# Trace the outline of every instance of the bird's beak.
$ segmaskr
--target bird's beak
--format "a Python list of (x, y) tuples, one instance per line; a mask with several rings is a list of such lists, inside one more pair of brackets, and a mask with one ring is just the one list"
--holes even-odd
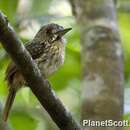
[(62, 37), (64, 35), (71, 30), (73, 29), (71, 28), (67, 28), (56, 32), (56, 34), (57, 34)]

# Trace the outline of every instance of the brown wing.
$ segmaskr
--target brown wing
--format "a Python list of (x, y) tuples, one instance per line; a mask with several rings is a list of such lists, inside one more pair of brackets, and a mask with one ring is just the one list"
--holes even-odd
[(30, 43), (25, 45), (26, 49), (28, 50), (31, 55), (33, 59), (36, 59), (42, 55), (45, 51), (47, 46), (45, 45), (48, 45), (44, 43), (46, 42), (42, 42), (34, 41)]
[[(9, 93), (7, 98), (6, 103), (4, 108), (3, 119), (6, 121), (8, 117), (10, 110), (13, 104), (14, 99), (16, 94), (16, 92), (21, 86), (25, 85), (25, 82), (23, 77), (19, 70), (15, 64), (16, 63), (11, 62), (8, 66), (6, 71), (6, 75), (5, 80), (7, 80), (8, 85), (9, 89)], [(40, 55), (44, 53), (45, 44), (43, 43), (38, 43), (34, 42), (29, 44), (28, 44), (25, 46), (27, 50), (28, 50), (32, 57), (34, 59), (38, 58)]]
[[(30, 43), (25, 45), (26, 49), (28, 50), (31, 55), (33, 59), (36, 59), (41, 56), (44, 52), (46, 48), (47, 47), (45, 43), (43, 42), (39, 43), (41, 42), (37, 42), (33, 41), (34, 42), (30, 42)], [(6, 71), (6, 75), (5, 79), (6, 79), (8, 83), (8, 87), (9, 86), (13, 85), (13, 83), (15, 79), (16, 78), (18, 78), (14, 75), (18, 75), (16, 76), (20, 77), (21, 80), (22, 76), (21, 74), (20, 76), (20, 72), (17, 67), (12, 61), (8, 66)]]

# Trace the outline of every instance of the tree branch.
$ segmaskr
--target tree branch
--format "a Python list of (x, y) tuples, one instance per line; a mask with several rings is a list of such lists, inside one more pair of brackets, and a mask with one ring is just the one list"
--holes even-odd
[(12, 28), (9, 24), (7, 19), (1, 12), (0, 14), (0, 41), (1, 41), (3, 46), (7, 52), (8, 52), (15, 63), (19, 68), (32, 91), (40, 102), (41, 104), (46, 110), (50, 115), (53, 120), (58, 126), (61, 130), (81, 130), (79, 126), (70, 113), (71, 112), (68, 112), (59, 99), (55, 94), (55, 92), (53, 91), (51, 86), (47, 80), (44, 80), (37, 66), (33, 60), (32, 59), (30, 55), (16, 35), (16, 34)]

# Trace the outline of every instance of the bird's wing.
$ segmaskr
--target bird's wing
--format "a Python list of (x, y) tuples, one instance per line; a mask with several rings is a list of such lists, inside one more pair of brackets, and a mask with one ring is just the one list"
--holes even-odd
[(16, 66), (12, 61), (8, 66), (6, 70), (6, 73), (5, 80), (9, 81), (8, 82), (9, 87), (11, 83), (12, 83), (13, 77), (13, 76), (17, 70), (17, 67)]
[[(46, 47), (45, 44), (46, 43), (34, 42), (30, 42), (26, 44), (25, 45), (26, 49), (28, 50), (34, 60), (41, 56), (44, 52)], [(7, 80), (8, 84), (8, 86), (11, 86), (12, 82), (13, 84), (14, 75), (17, 74), (15, 73), (19, 71), (14, 62), (11, 62), (8, 66), (6, 72), (5, 80)]]
[(39, 57), (44, 53), (46, 46), (47, 45), (43, 42), (38, 42), (35, 41), (31, 42), (25, 45), (26, 49), (28, 50), (31, 55), (33, 59), (37, 59)]

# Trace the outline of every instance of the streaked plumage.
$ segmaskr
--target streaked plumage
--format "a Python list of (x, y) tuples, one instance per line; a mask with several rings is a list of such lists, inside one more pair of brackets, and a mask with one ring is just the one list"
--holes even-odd
[[(66, 29), (65, 29), (61, 26), (57, 24), (49, 24), (44, 26), (43, 26), (36, 35), (32, 41), (25, 45), (26, 48), (29, 52), (37, 64), (43, 76), (46, 78), (52, 74), (62, 65), (64, 61), (65, 49), (65, 45), (63, 37), (64, 34), (71, 30), (70, 28)], [(10, 110), (14, 100), (17, 90), (26, 84), (26, 82), (23, 77), (20, 71), (12, 61), (11, 63), (8, 67), (6, 73), (6, 79), (8, 83), (9, 91), (9, 93), (6, 102), (3, 115), (3, 119), (6, 121), (8, 117), (9, 113)]]

